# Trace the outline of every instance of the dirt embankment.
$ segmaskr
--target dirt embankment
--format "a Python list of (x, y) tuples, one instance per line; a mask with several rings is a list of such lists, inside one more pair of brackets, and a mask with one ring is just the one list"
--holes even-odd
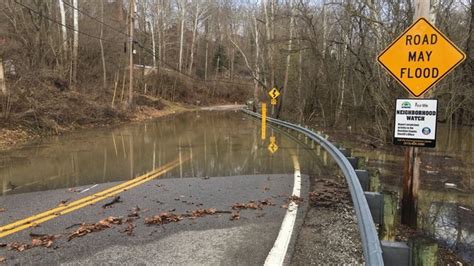
[(34, 94), (30, 96), (20, 95), (9, 96), (8, 101), (13, 102), (9, 111), (0, 117), (0, 150), (10, 149), (18, 144), (40, 137), (63, 134), (70, 131), (85, 128), (99, 127), (123, 123), (131, 121), (141, 121), (193, 109), (190, 105), (173, 103), (159, 98), (141, 94), (135, 95), (135, 103), (133, 108), (129, 109), (125, 104), (119, 103), (112, 107), (110, 102), (106, 102), (102, 99), (107, 97), (90, 96), (73, 91), (62, 92), (51, 89), (45, 92)]
[(110, 84), (105, 90), (94, 79), (80, 81), (78, 86), (74, 88), (60, 75), (46, 71), (38, 71), (38, 73), (31, 73), (20, 76), (7, 77), (8, 94), (0, 96), (0, 150), (7, 149), (19, 143), (43, 136), (54, 135), (60, 135), (71, 130), (109, 125), (131, 121), (139, 121), (196, 108), (198, 106), (210, 106), (218, 104), (232, 104), (245, 102), (251, 94), (251, 84), (247, 81), (235, 81), (221, 80), (205, 81), (188, 77), (179, 73), (163, 71), (146, 76), (138, 81), (134, 90), (134, 103), (131, 109), (127, 104), (127, 91), (123, 83)]

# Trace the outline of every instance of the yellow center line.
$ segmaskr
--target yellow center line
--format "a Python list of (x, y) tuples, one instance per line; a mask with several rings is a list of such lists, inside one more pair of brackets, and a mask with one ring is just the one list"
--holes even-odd
[(72, 202), (63, 206), (57, 207), (36, 215), (31, 216), (21, 220), (0, 227), (0, 238), (4, 237), (13, 233), (35, 226), (39, 224), (81, 208), (85, 207), (115, 195), (153, 179), (164, 174), (170, 170), (178, 166), (187, 159), (180, 161), (177, 159), (171, 162), (170, 162), (155, 170), (143, 175), (130, 180), (108, 189)]

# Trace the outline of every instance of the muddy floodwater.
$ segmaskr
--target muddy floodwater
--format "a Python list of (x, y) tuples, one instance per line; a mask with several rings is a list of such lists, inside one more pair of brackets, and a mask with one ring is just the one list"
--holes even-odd
[[(418, 227), (432, 236), (458, 252), (467, 261), (474, 262), (474, 138), (474, 127), (461, 126), (457, 127), (451, 127), (445, 124), (438, 123), (436, 148), (422, 148), (421, 181), (418, 206)], [(366, 158), (366, 163), (372, 170), (377, 169), (380, 174), (379, 190), (395, 192), (399, 200), (402, 194), (401, 186), (404, 158), (403, 153), (388, 152), (387, 150), (357, 150), (354, 155)], [(386, 239), (393, 239), (394, 234), (386, 236)]]
[[(115, 181), (127, 180), (159, 168), (166, 163), (177, 160), (182, 163), (160, 178), (210, 177), (255, 174), (294, 173), (292, 156), (297, 156), (304, 174), (320, 174), (335, 167), (326, 153), (318, 146), (304, 145), (306, 139), (289, 135), (285, 132), (267, 127), (267, 140), (261, 141), (260, 122), (238, 111), (198, 111), (185, 113), (157, 120), (111, 128), (84, 130), (62, 136), (47, 138), (15, 149), (0, 153), (0, 191), (2, 195), (90, 185)], [(273, 153), (268, 149), (269, 138), (273, 133), (278, 149)]]

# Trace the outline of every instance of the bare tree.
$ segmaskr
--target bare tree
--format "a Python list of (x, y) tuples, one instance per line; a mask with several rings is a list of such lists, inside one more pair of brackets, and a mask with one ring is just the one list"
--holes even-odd
[(80, 0), (73, 0), (73, 23), (74, 27), (73, 40), (73, 48), (72, 61), (73, 69), (72, 80), (72, 84), (77, 85), (77, 77), (78, 59), (79, 39), (79, 24), (78, 5), (78, 1)]

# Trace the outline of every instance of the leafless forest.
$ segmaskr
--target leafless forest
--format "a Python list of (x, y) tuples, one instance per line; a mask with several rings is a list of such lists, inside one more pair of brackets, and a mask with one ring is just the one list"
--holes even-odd
[[(409, 94), (376, 63), (376, 56), (412, 22), (414, 7), (411, 0), (261, 0), (221, 0), (217, 1), (203, 0), (107, 0), (5, 0), (0, 2), (0, 57), (5, 75), (1, 85), (0, 123), (7, 127), (17, 125), (53, 132), (73, 124), (99, 123), (125, 117), (134, 109), (143, 105), (161, 106), (157, 99), (201, 105), (229, 102), (243, 102), (252, 98), (266, 102), (268, 88), (277, 87), (282, 91), (276, 115), (304, 123), (313, 123), (329, 127), (343, 127), (357, 117), (374, 125), (364, 133), (386, 141), (392, 128), (394, 99)], [(474, 49), (473, 30), (474, 2), (467, 0), (433, 0), (431, 19), (467, 56), (466, 61), (433, 89), (432, 96), (440, 100), (439, 118), (443, 121), (454, 124), (473, 124), (474, 89)], [(130, 87), (130, 56), (133, 60), (133, 81)]]

